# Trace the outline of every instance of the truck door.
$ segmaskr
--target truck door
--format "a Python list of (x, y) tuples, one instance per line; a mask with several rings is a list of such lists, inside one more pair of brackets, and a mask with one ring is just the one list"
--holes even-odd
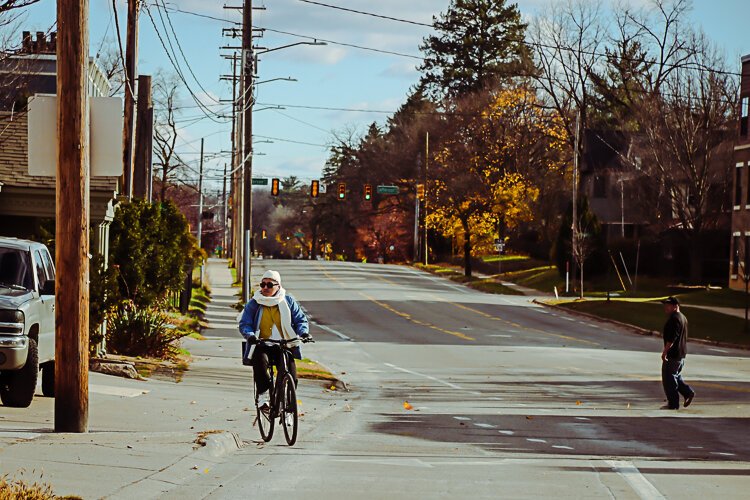
[(55, 299), (54, 295), (42, 295), (41, 290), (46, 280), (55, 280), (55, 271), (49, 253), (46, 249), (34, 250), (34, 263), (38, 284), (37, 290), (40, 291), (40, 327), (38, 348), (39, 350), (39, 359), (40, 363), (54, 359), (55, 349)]

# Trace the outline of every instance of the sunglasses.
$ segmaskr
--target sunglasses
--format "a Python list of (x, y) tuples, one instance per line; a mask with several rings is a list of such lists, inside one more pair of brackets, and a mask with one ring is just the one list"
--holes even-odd
[(268, 288), (270, 289), (277, 285), (276, 283), (266, 282), (262, 282), (258, 284), (260, 288)]

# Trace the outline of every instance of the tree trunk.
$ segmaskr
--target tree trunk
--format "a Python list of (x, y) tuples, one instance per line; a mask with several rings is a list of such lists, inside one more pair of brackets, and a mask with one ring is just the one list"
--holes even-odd
[(582, 300), (584, 297), (584, 262), (585, 261), (581, 260), (580, 267), (580, 292), (579, 296)]
[(464, 264), (465, 276), (470, 278), (472, 276), (471, 255), (471, 243), (470, 239), (471, 235), (468, 220), (462, 220), (465, 238), (464, 245)]

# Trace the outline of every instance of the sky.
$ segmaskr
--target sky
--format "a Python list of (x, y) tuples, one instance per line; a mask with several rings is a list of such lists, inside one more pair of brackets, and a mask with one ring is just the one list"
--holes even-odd
[[(270, 49), (309, 39), (281, 33), (277, 31), (402, 54), (389, 54), (328, 43), (324, 46), (297, 46), (269, 52), (259, 59), (259, 81), (293, 77), (296, 81), (270, 81), (259, 85), (254, 123), (254, 177), (285, 177), (294, 175), (305, 181), (319, 178), (335, 136), (362, 132), (374, 121), (382, 123), (399, 107), (418, 80), (419, 45), (433, 31), (427, 27), (352, 13), (294, 0), (255, 0), (254, 5), (266, 10), (254, 10), (254, 26), (267, 29), (256, 44)], [(223, 6), (241, 6), (242, 0), (164, 0), (169, 16), (163, 26), (155, 5), (158, 0), (146, 0), (158, 31), (145, 11), (140, 14), (138, 74), (152, 74), (175, 71), (165, 51), (172, 26), (185, 56), (184, 60), (176, 47), (178, 64), (192, 92), (206, 106), (217, 113), (231, 113), (230, 104), (218, 102), (232, 98), (231, 84), (219, 78), (232, 73), (231, 62), (221, 56), (233, 53), (222, 46), (238, 46), (241, 40), (222, 37), (222, 28), (241, 27), (241, 11)], [(177, 149), (196, 172), (201, 138), (205, 138), (206, 164), (209, 189), (219, 189), (218, 178), (229, 159), (231, 123), (225, 119), (212, 120), (204, 116), (187, 90), (180, 92), (183, 124)], [(727, 60), (739, 70), (739, 56), (750, 53), (750, 0), (694, 0), (689, 19), (725, 51)], [(319, 0), (324, 3), (428, 24), (449, 5), (449, 0)], [(112, 0), (90, 0), (90, 52), (93, 57), (106, 43), (116, 43)], [(20, 30), (47, 31), (55, 20), (56, 0), (43, 0), (28, 9)], [(519, 9), (526, 20), (564, 0), (517, 0)], [(124, 44), (127, 11), (125, 0), (115, 0), (121, 35)], [(638, 7), (649, 0), (618, 0)], [(334, 108), (322, 110), (305, 107)]]

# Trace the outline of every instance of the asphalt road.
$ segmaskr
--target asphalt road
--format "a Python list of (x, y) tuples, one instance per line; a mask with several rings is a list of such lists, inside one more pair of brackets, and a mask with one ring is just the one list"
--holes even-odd
[(254, 280), (268, 267), (280, 270), (285, 288), (298, 299), (310, 315), (317, 344), (304, 347), (304, 354), (331, 367), (349, 384), (350, 393), (330, 393), (321, 387), (324, 397), (301, 401), (304, 413), (297, 445), (289, 449), (280, 435), (267, 445), (260, 442), (257, 427), (237, 429), (249, 445), (219, 464), (208, 474), (173, 492), (174, 497), (239, 498), (277, 493), (302, 495), (306, 498), (621, 498), (747, 498), (750, 487), (750, 352), (691, 343), (684, 376), (698, 393), (692, 406), (675, 412), (658, 409), (665, 402), (659, 379), (661, 339), (632, 334), (613, 326), (563, 314), (532, 304), (529, 297), (488, 295), (407, 267), (327, 262), (286, 261), (256, 261), (253, 268)]

